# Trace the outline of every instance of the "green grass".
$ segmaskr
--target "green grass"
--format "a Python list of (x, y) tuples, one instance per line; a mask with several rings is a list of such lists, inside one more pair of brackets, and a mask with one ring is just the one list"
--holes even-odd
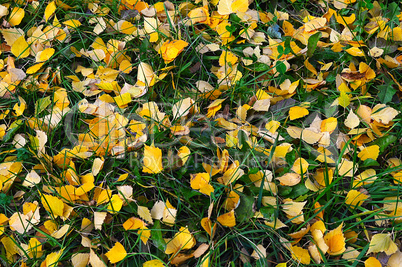
[[(205, 23), (185, 24), (187, 13), (178, 11), (183, 1), (172, 1), (176, 15), (173, 20), (166, 19), (164, 28), (155, 29), (158, 38), (154, 43), (149, 34), (141, 34), (145, 15), (129, 13), (130, 1), (108, 1), (97, 6), (110, 10), (104, 17), (89, 10), (90, 1), (65, 0), (71, 8), (63, 9), (59, 0), (55, 14), (61, 24), (70, 19), (78, 20), (82, 25), (69, 30), (64, 40), (50, 39), (43, 35), (38, 38), (43, 47), (30, 44), (30, 51), (53, 47), (56, 53), (35, 73), (29, 74), (12, 87), (10, 66), (11, 56), (15, 61), (15, 67), (25, 72), (36, 63), (33, 55), (20, 59), (8, 48), (4, 32), (0, 32), (2, 45), (0, 59), (6, 63), (0, 74), (0, 82), (7, 83), (8, 92), (0, 98), (1, 122), (5, 129), (0, 146), (0, 213), (7, 218), (22, 218), (26, 203), (34, 203), (39, 211), (39, 219), (26, 224), (27, 231), (13, 229), (11, 220), (0, 221), (4, 231), (0, 239), (0, 261), (3, 266), (50, 266), (51, 253), (62, 252), (54, 265), (71, 266), (73, 256), (78, 253), (88, 254), (92, 251), (106, 264), (112, 265), (105, 254), (119, 241), (124, 247), (128, 255), (115, 266), (141, 266), (147, 261), (159, 259), (167, 265), (207, 266), (207, 256), (210, 266), (275, 266), (282, 263), (292, 266), (302, 265), (287, 248), (285, 240), (294, 241), (290, 235), (317, 222), (320, 212), (328, 233), (343, 223), (342, 233), (357, 232), (357, 238), (346, 237), (346, 247), (356, 249), (358, 254), (353, 260), (346, 259), (347, 254), (333, 255), (322, 253), (321, 264), (311, 260), (310, 266), (363, 266), (368, 257), (384, 258), (385, 252), (367, 254), (372, 235), (388, 232), (399, 247), (401, 235), (401, 215), (397, 209), (385, 211), (387, 206), (400, 205), (401, 186), (394, 172), (401, 171), (402, 165), (390, 166), (389, 159), (400, 157), (402, 150), (399, 138), (402, 134), (400, 113), (394, 116), (388, 125), (362, 119), (358, 128), (375, 128), (361, 137), (350, 134), (345, 122), (350, 110), (356, 111), (363, 105), (373, 109), (378, 103), (401, 111), (399, 84), (401, 80), (400, 66), (388, 67), (385, 56), (398, 59), (401, 36), (391, 36), (386, 40), (377, 36), (381, 29), (369, 34), (364, 28), (376, 12), (386, 19), (391, 28), (399, 28), (400, 7), (391, 2), (377, 4), (370, 1), (357, 1), (343, 9), (303, 1), (255, 1), (248, 6), (260, 17), (253, 30), (265, 35), (261, 44), (240, 36), (242, 30), (251, 28), (252, 21), (241, 20), (242, 14), (234, 12), (220, 21), (231, 23), (226, 29), (233, 38), (226, 43), (211, 25)], [(140, 62), (149, 64), (157, 75), (166, 74), (139, 97), (133, 97), (126, 106), (118, 107), (112, 98), (120, 95), (119, 91), (102, 90), (92, 95), (79, 91), (74, 79), (88, 82), (86, 89), (95, 91), (103, 78), (108, 85), (114, 80), (122, 87), (137, 84)], [(317, 160), (319, 143), (292, 137), (288, 127), (309, 128), (317, 114), (322, 120), (332, 117), (337, 118), (337, 125), (329, 137), (328, 152), (332, 153), (332, 163)], [(303, 19), (307, 12), (312, 16), (323, 17), (329, 7), (335, 10), (335, 15), (320, 29), (322, 36), (308, 45), (297, 36), (284, 36), (283, 20), (276, 17), (277, 10), (289, 14), (288, 20), (296, 30), (307, 23)], [(147, 221), (139, 209), (145, 206), (150, 212), (158, 201), (169, 202), (177, 211), (174, 224), (170, 225), (153, 214), (153, 223), (145, 222), (152, 235), (145, 245), (137, 229), (125, 230), (123, 224), (132, 217)], [(23, 31), (28, 42), (36, 26), (50, 27), (54, 22), (54, 14), (46, 23), (43, 17), (49, 1), (27, 3), (10, 1), (4, 4), (9, 12), (16, 6), (25, 10), (21, 24), (13, 26)], [(215, 189), (209, 196), (190, 186), (192, 174), (208, 172), (201, 163), (220, 165), (222, 152), (227, 150), (229, 163), (207, 182)], [(95, 112), (82, 112), (77, 105), (86, 99), (90, 105), (98, 102), (99, 96), (110, 100), (111, 111), (121, 124), (113, 128), (112, 120), (99, 125), (93, 122), (108, 119)], [(359, 69), (359, 62), (365, 62), (377, 76), (353, 90), (343, 71), (352, 63)], [(356, 44), (342, 40), (343, 50), (335, 52), (331, 50), (334, 44), (329, 37), (331, 29), (340, 33), (345, 29), (351, 30), (351, 39), (362, 42), (363, 56), (355, 56), (344, 51)], [(196, 242), (190, 249), (180, 249), (171, 255), (164, 254), (170, 239), (179, 233), (181, 227), (187, 227)], [(144, 148), (153, 145), (161, 149), (163, 170), (155, 174), (144, 171)], [(215, 115), (207, 119), (208, 106), (215, 100), (204, 96), (196, 85), (199, 80), (208, 82), (224, 101)], [(292, 167), (299, 156), (310, 164), (296, 185), (281, 185), (277, 178), (294, 171)], [(166, 40), (182, 40), (189, 43), (170, 64), (157, 51)], [(101, 60), (83, 55), (77, 56), (73, 51), (91, 51), (96, 38), (101, 38), (109, 50), (119, 51)], [(239, 198), (234, 210), (236, 225), (231, 227), (224, 226), (219, 218), (228, 212), (225, 208), (230, 192)], [(70, 110), (63, 113), (53, 127), (49, 126), (48, 118), (56, 115), (62, 100), (54, 93), (60, 88), (65, 88)], [(165, 115), (165, 121), (151, 119), (139, 112), (144, 103), (153, 101)], [(78, 196), (79, 188), (92, 172), (93, 161), (100, 158), (104, 160), (103, 166), (93, 178), (93, 188)], [(55, 196), (74, 211), (60, 215), (41, 198), (42, 194)], [(268, 111), (251, 110), (259, 90), (265, 91), (272, 99)], [(94, 221), (96, 212), (106, 212), (107, 216), (99, 228), (86, 232), (81, 226), (84, 218)], [(313, 89), (307, 89), (317, 77), (305, 65), (306, 58), (319, 73), (323, 63), (333, 63), (329, 69), (321, 72), (323, 84)], [(368, 169), (375, 169), (377, 178), (374, 182), (352, 187), (354, 178)], [(230, 165), (235, 161), (245, 174), (225, 184), (221, 179)], [(280, 122), (277, 135), (268, 140), (257, 133), (271, 120)], [(288, 218), (284, 208), (288, 199), (305, 203), (301, 214)], [(289, 117), (290, 108), (309, 101), (309, 115), (293, 120)], [(239, 59), (224, 66), (220, 77), (216, 70), (222, 51), (230, 51)], [(346, 204), (346, 196), (353, 189), (369, 196), (360, 206)], [(372, 145), (378, 146), (380, 153), (376, 159), (360, 160), (359, 150)], [(182, 109), (189, 115), (174, 119), (173, 105), (186, 98), (192, 98), (192, 104)], [(341, 81), (348, 85), (350, 105), (332, 105), (341, 96), (338, 88)], [(113, 28), (112, 24), (122, 20), (128, 21), (136, 28), (130, 35)], [(119, 194), (125, 205), (116, 213), (108, 209), (111, 196)], [(305, 249), (316, 242), (309, 232), (292, 245)], [(323, 169), (324, 183), (315, 190), (308, 186), (308, 178), (314, 183), (319, 168)], [(107, 28), (98, 35), (89, 20), (103, 17)], [(201, 220), (207, 217), (217, 226), (212, 238), (201, 225)], [(341, 159), (348, 159), (357, 170), (352, 176), (340, 169)], [(129, 60), (133, 69), (128, 73), (119, 72), (119, 64), (111, 64), (124, 58)], [(32, 169), (38, 173), (41, 180), (30, 187), (23, 185)], [(59, 237), (52, 236), (50, 224), (59, 229), (66, 224), (70, 225), (69, 232)], [(293, 94), (280, 91), (286, 81), (300, 81)], [(252, 175), (265, 170), (272, 171), (272, 180), (264, 174), (260, 184), (252, 182)], [(347, 16), (356, 15), (355, 22), (345, 27), (334, 16)], [(174, 125), (188, 126), (188, 134), (174, 135), (169, 127)], [(144, 140), (139, 140), (139, 133), (129, 124), (145, 122)], [(191, 151), (184, 165), (177, 152), (185, 145)], [(200, 53), (198, 49), (207, 44), (218, 44), (219, 50)], [(99, 74), (104, 67), (116, 71), (116, 76), (108, 79)], [(262, 55), (269, 56), (269, 51), (279, 53), (278, 58), (271, 57), (268, 64), (258, 62)], [(375, 58), (369, 55), (369, 49), (375, 46), (384, 50), (384, 54)], [(208, 244), (208, 249), (198, 257), (188, 256), (203, 244)], [(83, 134), (92, 135), (98, 144), (78, 142)], [(250, 105), (246, 118), (243, 122), (235, 112)], [(351, 138), (342, 148), (336, 138), (343, 133)], [(43, 141), (35, 138), (43, 131), (46, 136), (44, 155), (39, 151)], [(235, 82), (232, 74), (226, 71), (236, 65), (241, 77)], [(265, 224), (278, 219), (287, 226), (277, 229)], [(260, 49), (260, 55), (245, 56), (245, 48)], [(88, 76), (75, 72), (79, 66), (94, 70)], [(233, 139), (239, 144), (232, 146), (227, 137), (232, 130), (238, 130)], [(22, 115), (15, 116), (16, 105), (26, 102)], [(28, 243), (35, 237), (42, 245), (29, 250)], [(264, 204), (263, 197), (274, 197), (278, 205)], [(27, 143), (19, 147), (13, 141), (22, 136)], [(277, 194), (264, 186), (267, 181), (277, 188)], [(281, 156), (277, 156), (287, 142), (291, 148)], [(157, 15), (163, 21), (168, 14), (166, 8)], [(97, 203), (101, 190), (107, 200), (103, 203)], [(291, 50), (291, 41), (306, 52)], [(257, 252), (258, 244), (266, 248), (266, 255)], [(235, 124), (235, 128), (222, 124), (222, 118)], [(289, 70), (280, 56), (295, 56), (287, 61)], [(210, 14), (218, 9), (211, 3), (207, 3)], [(132, 196), (123, 195), (122, 190), (132, 188)], [(203, 5), (192, 1), (193, 9)], [(61, 188), (72, 190), (69, 194), (63, 193)], [(128, 175), (125, 180), (117, 180), (124, 174)], [(92, 248), (83, 242), (90, 239)], [(102, 105), (98, 112), (108, 111)], [(104, 136), (96, 136), (98, 131), (104, 132)], [(181, 247), (192, 242), (188, 238)], [(115, 156), (112, 151), (123, 151)], [(137, 145), (128, 147), (135, 140)], [(21, 162), (21, 169), (14, 167)], [(280, 48), (274, 43), (281, 41)]]

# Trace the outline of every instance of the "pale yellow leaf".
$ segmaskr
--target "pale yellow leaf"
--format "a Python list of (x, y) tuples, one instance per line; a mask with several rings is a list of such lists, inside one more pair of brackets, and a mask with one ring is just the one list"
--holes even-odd
[(138, 215), (143, 219), (151, 224), (153, 223), (153, 222), (152, 218), (151, 213), (147, 207), (143, 206), (138, 206), (137, 211)]
[(388, 232), (384, 234), (375, 234), (372, 238), (370, 242), (370, 246), (369, 249), (366, 254), (384, 252), (388, 255), (392, 255), (394, 253), (398, 251), (398, 247), (391, 238), (391, 236)]

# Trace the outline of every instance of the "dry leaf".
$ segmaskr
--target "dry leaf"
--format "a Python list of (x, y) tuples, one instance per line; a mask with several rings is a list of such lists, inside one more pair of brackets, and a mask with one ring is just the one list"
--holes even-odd
[(388, 255), (391, 255), (398, 251), (398, 247), (397, 246), (391, 238), (391, 235), (387, 233), (383, 234), (376, 234), (372, 236), (369, 249), (366, 254), (384, 252)]
[(162, 152), (160, 148), (157, 148), (153, 146), (149, 146), (145, 145), (144, 150), (144, 154), (143, 167), (142, 171), (146, 173), (154, 174), (159, 173), (163, 170), (162, 161)]
[(112, 264), (121, 261), (126, 257), (127, 253), (124, 247), (121, 243), (117, 242), (115, 244), (105, 255), (109, 260)]

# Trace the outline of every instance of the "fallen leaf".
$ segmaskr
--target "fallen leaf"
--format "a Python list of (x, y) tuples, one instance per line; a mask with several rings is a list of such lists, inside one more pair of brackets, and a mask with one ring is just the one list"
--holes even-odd
[(153, 146), (149, 146), (145, 145), (144, 150), (144, 154), (143, 167), (142, 171), (145, 173), (149, 173), (154, 174), (159, 173), (163, 170), (162, 161), (162, 153), (161, 149)]
[(230, 212), (223, 214), (219, 216), (218, 215), (217, 221), (224, 226), (230, 227), (234, 227), (236, 224), (234, 210), (231, 210)]
[(387, 233), (383, 234), (376, 234), (372, 236), (370, 243), (369, 249), (366, 254), (384, 252), (388, 255), (391, 255), (398, 251), (398, 247), (397, 246), (391, 238), (391, 235)]
[(116, 242), (114, 246), (106, 253), (105, 254), (106, 256), (112, 264), (116, 263), (121, 261), (126, 257), (127, 253), (124, 247), (121, 243), (117, 242)]

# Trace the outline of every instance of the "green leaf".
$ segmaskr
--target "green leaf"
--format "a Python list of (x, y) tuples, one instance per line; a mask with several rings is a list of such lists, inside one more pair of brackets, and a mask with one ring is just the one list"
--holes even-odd
[(248, 196), (244, 194), (240, 194), (240, 203), (238, 207), (236, 209), (237, 220), (241, 223), (246, 221), (253, 217), (254, 213), (253, 212), (253, 208), (254, 199), (252, 196)]
[(7, 196), (6, 194), (2, 193), (0, 193), (0, 205), (3, 206), (8, 206), (10, 205), (13, 198), (12, 196)]
[(152, 229), (151, 239), (156, 247), (161, 250), (164, 251), (166, 246), (166, 242), (164, 240), (162, 236), (161, 225), (159, 220), (155, 220), (154, 223), (154, 225)]
[(378, 99), (384, 104), (385, 104), (391, 101), (394, 95), (397, 91), (397, 90), (392, 87), (392, 83), (388, 83), (383, 85), (378, 86), (379, 93), (378, 94)]
[(15, 121), (10, 125), (9, 129), (6, 134), (3, 138), (3, 142), (8, 142), (14, 135), (23, 123), (23, 120), (20, 119)]
[(364, 161), (363, 164), (359, 165), (362, 167), (378, 166), (380, 166), (380, 165), (376, 160), (372, 159), (368, 159)]
[(398, 138), (396, 136), (392, 135), (386, 135), (370, 143), (372, 144), (369, 145), (378, 145), (380, 149), (380, 153), (383, 153), (387, 147), (394, 143), (395, 143)]
[(261, 207), (260, 211), (264, 218), (269, 220), (272, 221), (275, 219), (275, 209), (272, 207), (267, 206), (265, 207)]
[(278, 188), (278, 194), (281, 196), (286, 197), (292, 192), (292, 188), (288, 186), (283, 186), (279, 185)]
[(251, 65), (252, 66), (247, 66), (247, 68), (253, 70), (251, 71), (260, 72), (265, 72), (271, 70), (271, 67), (268, 65), (264, 63), (257, 62)]
[(35, 106), (35, 114), (38, 115), (48, 107), (51, 103), (52, 102), (50, 96), (43, 98), (37, 100)]
[(278, 61), (276, 64), (276, 66), (275, 66), (277, 71), (281, 74), (284, 74), (286, 71), (286, 66), (282, 61)]
[(291, 166), (293, 165), (296, 159), (296, 150), (292, 150), (292, 151), (286, 154), (285, 158), (287, 163)]
[(384, 18), (385, 17), (391, 20), (387, 23), (391, 28), (399, 24), (399, 20), (397, 16), (400, 12), (400, 8), (397, 2), (391, 2), (386, 9), (384, 14)]
[(240, 141), (238, 141), (241, 146), (242, 146), (241, 151), (248, 151), (250, 147), (248, 143), (247, 144), (248, 137), (245, 131), (241, 130), (239, 130), (238, 133), (238, 140)]
[(292, 191), (288, 197), (294, 199), (300, 196), (307, 194), (309, 191), (309, 190), (305, 185), (304, 183), (300, 183), (294, 186), (293, 185)]
[(307, 50), (307, 55), (308, 57), (312, 57), (314, 53), (315, 49), (316, 51), (317, 44), (322, 35), (322, 33), (320, 32), (318, 32), (309, 37), (308, 41)]

